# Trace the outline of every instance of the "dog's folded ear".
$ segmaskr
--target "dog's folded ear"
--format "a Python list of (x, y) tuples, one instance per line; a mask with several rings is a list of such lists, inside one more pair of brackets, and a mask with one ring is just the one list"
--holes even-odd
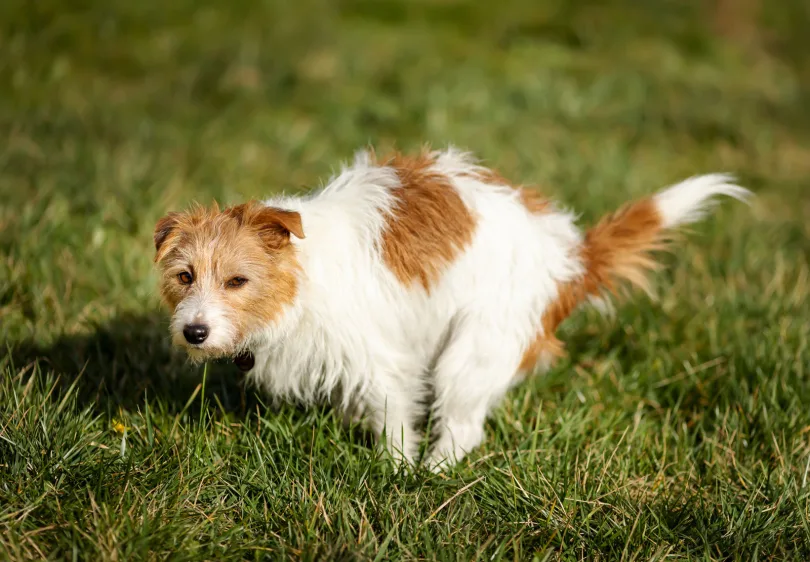
[(265, 207), (257, 216), (258, 221), (267, 228), (280, 229), (285, 231), (287, 235), (292, 234), (301, 240), (305, 238), (300, 214), (298, 212), (285, 210), (271, 207)]
[(169, 213), (160, 219), (156, 224), (153, 237), (154, 237), (155, 251), (156, 251), (155, 260), (157, 263), (166, 252), (160, 250), (165, 248), (165, 243), (174, 229), (177, 228), (179, 213)]
[(255, 229), (268, 246), (277, 248), (288, 242), (291, 234), (300, 239), (305, 238), (300, 214), (297, 212), (263, 205), (259, 203), (252, 202), (235, 206), (225, 210), (225, 213), (237, 219), (241, 224)]

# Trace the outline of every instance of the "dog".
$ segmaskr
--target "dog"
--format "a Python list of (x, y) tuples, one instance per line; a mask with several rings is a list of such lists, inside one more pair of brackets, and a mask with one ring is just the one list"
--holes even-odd
[(486, 417), (512, 387), (531, 373), (547, 370), (564, 349), (555, 335), (559, 324), (581, 304), (600, 302), (627, 286), (649, 291), (649, 274), (659, 267), (652, 254), (666, 245), (674, 228), (701, 219), (721, 195), (745, 201), (751, 192), (734, 184), (731, 175), (715, 174), (693, 177), (621, 208), (584, 232), (575, 225), (575, 217), (538, 192), (512, 184), (465, 152), (451, 148), (378, 158), (372, 150), (362, 151), (321, 189), (300, 197), (279, 196), (260, 203), (253, 201), (221, 210), (199, 206), (160, 218), (154, 231), (155, 259), (159, 272), (162, 301), (172, 310), (171, 331), (173, 343), (184, 348), (193, 362), (230, 357), (248, 371), (248, 379), (277, 398), (310, 403), (328, 400), (351, 418), (365, 416), (379, 444), (398, 461), (416, 464), (421, 438), (416, 426), (430, 394), (436, 434), (425, 460), (433, 471), (450, 467), (483, 442)]

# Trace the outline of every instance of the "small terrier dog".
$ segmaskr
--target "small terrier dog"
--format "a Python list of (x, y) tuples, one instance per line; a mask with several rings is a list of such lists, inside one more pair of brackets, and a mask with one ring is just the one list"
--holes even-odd
[(195, 361), (234, 357), (251, 380), (277, 397), (310, 403), (327, 399), (349, 417), (365, 415), (376, 437), (396, 459), (416, 463), (421, 438), (415, 427), (430, 393), (437, 437), (427, 454), (427, 465), (436, 471), (454, 464), (482, 442), (486, 417), (510, 388), (533, 371), (547, 369), (564, 348), (555, 335), (558, 326), (579, 304), (599, 300), (626, 284), (648, 290), (647, 274), (658, 266), (649, 253), (662, 248), (672, 228), (700, 219), (720, 194), (744, 201), (751, 193), (720, 173), (694, 177), (626, 206), (582, 234), (571, 215), (534, 191), (514, 186), (461, 151), (452, 148), (442, 151), (377, 158), (372, 151), (363, 152), (323, 189), (304, 197), (277, 197), (261, 203), (251, 202), (222, 210), (197, 207), (185, 213), (171, 213), (157, 222), (154, 237), (163, 300), (173, 311), (171, 337)]

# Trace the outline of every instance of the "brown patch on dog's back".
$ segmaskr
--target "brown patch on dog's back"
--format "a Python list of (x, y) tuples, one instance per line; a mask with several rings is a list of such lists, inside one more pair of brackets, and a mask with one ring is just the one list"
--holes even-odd
[(549, 200), (537, 191), (522, 187), (521, 188), (517, 188), (520, 194), (520, 198), (522, 203), (531, 214), (541, 214), (549, 212), (550, 208), (550, 204)]
[(408, 285), (418, 282), (427, 292), (439, 278), (444, 267), (454, 261), (457, 257), (471, 242), (476, 225), (476, 221), (447, 177), (431, 169), (435, 159), (426, 152), (416, 157), (408, 157), (398, 154), (380, 160), (381, 165), (394, 168), (402, 185), (393, 191), (396, 203), (383, 234), (382, 251), (384, 262), (403, 284)]
[(532, 214), (540, 214), (548, 212), (551, 206), (549, 199), (544, 196), (540, 191), (523, 186), (519, 186), (514, 184), (508, 180), (496, 170), (489, 168), (480, 168), (471, 176), (480, 181), (492, 185), (511, 187), (518, 192), (520, 200), (524, 207)]
[(469, 177), (473, 177), (484, 183), (492, 185), (500, 185), (514, 187), (513, 183), (506, 179), (496, 170), (492, 168), (480, 167)]
[(563, 343), (554, 335), (560, 323), (571, 314), (578, 304), (590, 296), (599, 297), (603, 289), (616, 294), (620, 284), (624, 282), (648, 292), (650, 288), (646, 273), (658, 269), (658, 263), (650, 256), (650, 252), (665, 248), (665, 241), (662, 235), (662, 221), (654, 200), (645, 199), (626, 206), (613, 214), (607, 216), (587, 232), (581, 250), (581, 258), (586, 271), (582, 277), (566, 283), (559, 283), (557, 297), (548, 307), (541, 318), (542, 330), (524, 353), (520, 366), (521, 370), (531, 369), (546, 352), (551, 357), (563, 355)]

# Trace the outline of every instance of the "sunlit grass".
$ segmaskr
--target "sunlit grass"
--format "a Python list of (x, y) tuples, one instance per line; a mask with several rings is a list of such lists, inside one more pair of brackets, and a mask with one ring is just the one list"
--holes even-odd
[[(761, 6), (758, 18), (741, 9), (722, 15), (706, 3), (554, 2), (370, 1), (73, 3), (8, 1), (0, 6), (0, 304), (0, 544), (1, 556), (11, 559), (515, 559), (808, 559), (810, 452), (810, 303), (810, 200), (806, 191), (810, 168), (810, 48), (805, 6), (799, 0)], [(152, 226), (162, 214), (195, 201), (228, 201), (317, 187), (357, 148), (370, 143), (384, 148), (456, 145), (471, 150), (511, 179), (533, 185), (581, 213), (584, 225), (627, 200), (696, 173), (731, 171), (758, 194), (751, 207), (730, 202), (684, 238), (658, 278), (657, 301), (640, 295), (620, 305), (612, 320), (584, 310), (561, 329), (571, 355), (550, 373), (514, 390), (488, 423), (486, 443), (450, 474), (395, 474), (359, 429), (345, 430), (331, 410), (278, 407), (242, 387), (236, 370), (225, 363), (193, 368), (169, 348), (166, 312), (159, 309), (152, 263)]]

